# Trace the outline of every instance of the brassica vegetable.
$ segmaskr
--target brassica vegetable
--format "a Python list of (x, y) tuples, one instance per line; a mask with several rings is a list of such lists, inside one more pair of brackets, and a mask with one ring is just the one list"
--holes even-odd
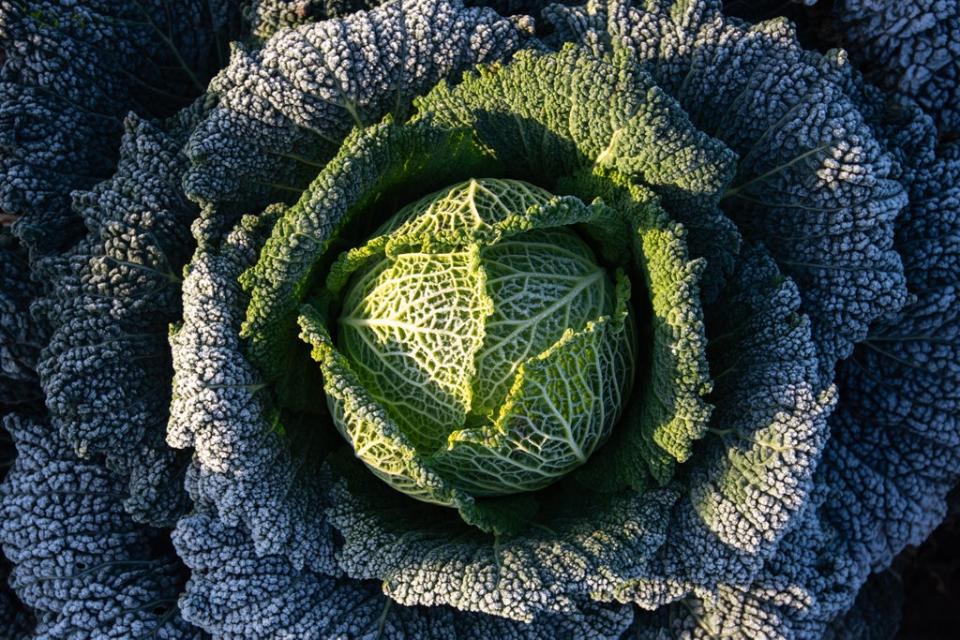
[[(401, 491), (429, 502), (448, 504), (456, 490), (471, 496), (495, 496), (539, 490), (581, 465), (607, 437), (621, 413), (633, 373), (633, 320), (628, 310), (629, 280), (621, 273), (616, 284), (583, 240), (560, 224), (615, 225), (617, 213), (600, 206), (590, 208), (577, 200), (554, 200), (548, 192), (523, 182), (486, 179), (465, 182), (424, 198), (398, 212), (365, 244), (346, 253), (332, 266), (327, 283), (330, 297), (342, 292), (342, 310), (336, 321), (337, 348), (317, 310), (300, 317), (306, 338), (315, 344), (334, 423), (371, 470)], [(439, 485), (422, 486), (416, 475), (434, 473)], [(644, 223), (634, 219), (635, 231), (646, 231)], [(406, 460), (400, 450), (416, 452)]]
[[(893, 91), (870, 48), (848, 55), (803, 49), (786, 19), (752, 23), (724, 16), (721, 0), (501, 2), (466, 7), (454, 0), (285, 4), (269, 0), (163, 14), (142, 2), (94, 9), (5, 7), (6, 77), (28, 68), (35, 43), (68, 41), (88, 27), (68, 20), (87, 11), (100, 36), (57, 70), (30, 76), (50, 105), (99, 125), (60, 131), (54, 114), (32, 106), (34, 91), (3, 94), (8, 113), (25, 113), (77, 149), (103, 144), (98, 162), (53, 144), (51, 171), (77, 164), (96, 178), (59, 182), (37, 169), (38, 138), (22, 137), (17, 118), (0, 119), (11, 152), (1, 168), (8, 194), (46, 175), (49, 198), (4, 199), (18, 242), (4, 233), (0, 247), (13, 266), (0, 281), (0, 401), (17, 455), (0, 491), (0, 538), (18, 599), (0, 595), (18, 632), (58, 637), (271, 638), (854, 638), (876, 632), (876, 613), (898, 601), (884, 570), (905, 546), (921, 542), (945, 515), (945, 497), (960, 476), (957, 225), (960, 212), (960, 146), (948, 140), (949, 120), (927, 114), (949, 90)], [(135, 74), (115, 71), (142, 37), (144, 76), (169, 88), (168, 100), (143, 105)], [(240, 39), (201, 95), (181, 81), (210, 76), (224, 36)], [(125, 19), (134, 10), (151, 18), (147, 27)], [(102, 103), (103, 85), (116, 87), (116, 102)], [(181, 21), (195, 31), (169, 33)]]

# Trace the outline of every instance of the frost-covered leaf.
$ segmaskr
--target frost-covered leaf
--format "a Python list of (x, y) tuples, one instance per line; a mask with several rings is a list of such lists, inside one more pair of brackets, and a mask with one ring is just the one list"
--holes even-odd
[(960, 126), (960, 7), (953, 1), (923, 0), (899, 2), (864, 0), (843, 0), (834, 3), (835, 19), (839, 21), (844, 46), (869, 80), (887, 91), (901, 93), (917, 101), (935, 120), (943, 135), (955, 134)]
[(75, 207), (90, 232), (65, 253), (38, 260), (38, 269), (50, 290), (33, 305), (33, 312), (43, 318), (51, 331), (37, 367), (52, 425), (81, 456), (105, 456), (112, 469), (130, 478), (128, 511), (144, 523), (171, 525), (187, 507), (188, 500), (181, 487), (187, 458), (169, 449), (164, 442), (172, 373), (167, 343), (169, 324), (181, 318), (180, 274), (193, 246), (188, 227), (196, 214), (196, 207), (186, 200), (179, 186), (188, 161), (179, 150), (195, 117), (188, 111), (165, 129), (132, 116), (128, 118), (116, 175), (89, 191), (75, 193)]
[(657, 0), (640, 7), (623, 0), (593, 1), (581, 7), (551, 7), (547, 16), (566, 32), (590, 46), (611, 45), (629, 50), (641, 66), (649, 67), (661, 89), (677, 100), (695, 126), (722, 141), (739, 155), (736, 178), (723, 195), (722, 208), (747, 239), (764, 242), (784, 272), (798, 283), (822, 361), (822, 374), (830, 375), (835, 360), (848, 356), (876, 319), (900, 310), (907, 298), (903, 268), (893, 244), (894, 219), (907, 203), (905, 189), (896, 179), (896, 167), (890, 154), (878, 143), (853, 97), (845, 92), (849, 66), (842, 52), (832, 51), (823, 56), (801, 49), (791, 23), (781, 18), (752, 26), (722, 17), (719, 0), (684, 2)]
[(185, 579), (183, 568), (166, 540), (167, 533), (138, 524), (123, 510), (127, 481), (95, 460), (80, 460), (51, 427), (27, 417), (9, 416), (3, 424), (13, 436), (19, 455), (0, 489), (0, 545), (14, 566), (9, 581), (19, 598), (34, 610), (37, 637), (61, 638), (84, 637), (110, 638), (153, 637), (173, 639), (202, 638), (202, 633), (184, 621), (177, 611), (177, 600)]
[(343, 17), (278, 32), (258, 49), (234, 45), (230, 64), (211, 83), (208, 91), (218, 96), (218, 105), (192, 135), (186, 151), (195, 164), (183, 183), (189, 195), (206, 206), (202, 237), (227, 230), (239, 214), (259, 210), (273, 201), (293, 201), (334, 154), (342, 140), (357, 123), (373, 123), (389, 112), (404, 113), (413, 97), (424, 92), (445, 76), (455, 78), (474, 63), (504, 59), (518, 49), (526, 38), (528, 25), (522, 20), (507, 20), (486, 8), (465, 8), (456, 0), (405, 0)]
[(162, 0), (96, 0), (79, 3), (66, 0), (4, 0), (0, 5), (0, 40), (5, 56), (0, 73), (0, 143), (0, 210), (22, 217), (14, 229), (34, 257), (64, 250), (83, 233), (76, 213), (71, 211), (71, 191), (89, 189), (114, 172), (125, 117), (131, 109), (143, 116), (167, 117), (205, 91), (206, 81), (218, 68), (223, 43), (237, 33), (238, 6), (231, 0), (193, 0), (177, 2)]

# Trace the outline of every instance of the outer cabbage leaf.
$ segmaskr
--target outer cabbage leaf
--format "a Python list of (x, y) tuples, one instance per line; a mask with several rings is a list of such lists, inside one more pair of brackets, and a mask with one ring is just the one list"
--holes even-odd
[(282, 29), (296, 27), (305, 24), (333, 18), (340, 18), (362, 10), (368, 10), (381, 4), (383, 0), (301, 0), (294, 2), (290, 0), (244, 0), (243, 14), (250, 25), (253, 36), (266, 40)]
[(658, 84), (681, 104), (695, 126), (723, 141), (740, 156), (733, 185), (724, 194), (722, 208), (748, 239), (765, 243), (784, 272), (798, 283), (820, 353), (824, 375), (829, 375), (836, 360), (850, 355), (854, 343), (863, 340), (872, 321), (897, 311), (907, 301), (903, 269), (893, 245), (893, 220), (907, 202), (904, 189), (895, 179), (893, 158), (879, 145), (838, 75), (835, 66), (845, 64), (842, 51), (822, 56), (800, 48), (792, 26), (782, 18), (752, 26), (722, 17), (719, 0), (670, 1), (656, 0), (639, 7), (622, 0), (611, 0), (574, 8), (553, 7), (546, 12), (562, 34), (592, 47), (625, 48), (651, 70)]
[(506, 58), (523, 44), (529, 25), (523, 20), (505, 20), (489, 9), (464, 7), (456, 0), (404, 0), (342, 18), (279, 31), (258, 50), (235, 44), (229, 65), (210, 83), (209, 91), (220, 99), (218, 105), (192, 135), (186, 151), (194, 163), (183, 184), (191, 197), (205, 206), (201, 237), (217, 237), (231, 227), (238, 214), (259, 210), (272, 202), (294, 200), (336, 151), (340, 143), (355, 124), (376, 122), (389, 111), (405, 112), (412, 97), (427, 90), (443, 77), (454, 77), (475, 63)]
[[(245, 299), (237, 279), (254, 262), (270, 224), (276, 220), (276, 213), (255, 218), (247, 217), (227, 238), (219, 249), (200, 252), (189, 265), (184, 287), (184, 323), (171, 338), (176, 375), (173, 382), (173, 398), (167, 441), (175, 448), (195, 447), (194, 464), (186, 485), (195, 501), (206, 500), (216, 505), (217, 513), (226, 525), (246, 532), (258, 554), (285, 554), (296, 569), (307, 563), (315, 570), (335, 574), (333, 542), (323, 512), (326, 503), (310, 450), (284, 439), (275, 427), (276, 417), (258, 371), (244, 359), (239, 334)], [(312, 421), (313, 428), (326, 426)]]
[[(14, 322), (5, 317), (3, 338), (4, 402), (12, 375), (20, 402), (38, 396), (28, 388), (38, 367), (57, 429), (83, 454), (111, 451), (110, 466), (131, 477), (129, 508), (144, 520), (171, 523), (186, 502), (172, 461), (176, 456), (162, 445), (170, 373), (165, 374), (165, 324), (179, 313), (175, 273), (180, 267), (190, 207), (179, 192), (177, 148), (183, 141), (170, 141), (131, 115), (122, 145), (119, 174), (109, 182), (93, 185), (114, 172), (127, 110), (134, 108), (144, 115), (159, 116), (175, 112), (200, 92), (222, 53), (221, 38), (236, 32), (238, 11), (229, 0), (213, 2), (3, 2), (0, 6), (0, 37), (6, 50), (0, 81), (0, 126), (5, 152), (0, 160), (0, 205), (5, 223), (16, 218), (13, 229), (29, 250), (35, 279), (44, 286), (23, 287), (12, 282), (23, 261), (11, 254), (3, 295), (5, 308), (10, 296), (47, 295), (33, 311), (40, 322), (29, 325), (26, 310)], [(186, 110), (179, 125), (187, 126), (192, 110)], [(80, 221), (89, 225), (90, 235), (83, 237)], [(39, 363), (36, 353), (45, 344)]]
[(869, 80), (887, 91), (901, 93), (912, 98), (936, 121), (942, 135), (955, 134), (960, 127), (960, 5), (953, 1), (919, 0), (904, 2), (865, 0), (842, 0), (834, 3), (835, 19), (841, 23), (842, 41), (850, 54)]
[(565, 615), (544, 616), (532, 625), (440, 607), (427, 608), (398, 606), (381, 593), (377, 584), (295, 570), (283, 557), (257, 554), (244, 532), (224, 525), (220, 520), (202, 512), (181, 520), (173, 535), (178, 551), (190, 564), (193, 573), (188, 590), (181, 603), (186, 617), (224, 639), (255, 639), (278, 636), (316, 639), (344, 636), (366, 640), (424, 638), (443, 640), (485, 640), (492, 637), (510, 640), (552, 640), (556, 638), (615, 638), (621, 636), (630, 623), (630, 610), (587, 605), (592, 614), (585, 622)]
[[(0, 417), (14, 410), (30, 410), (38, 404), (42, 397), (34, 367), (39, 353), (41, 328), (29, 312), (28, 305), (39, 289), (30, 279), (26, 253), (9, 232), (9, 227), (0, 227), (0, 323)], [(28, 637), (32, 631), (34, 621), (28, 609), (17, 597), (8, 584), (11, 567), (7, 558), (0, 551), (0, 636), (14, 640)], [(12, 466), (17, 453), (11, 436), (0, 423), (0, 482), (4, 479)]]
[(34, 257), (64, 249), (81, 233), (76, 214), (71, 211), (71, 191), (89, 189), (112, 174), (117, 158), (117, 147), (123, 131), (123, 118), (131, 108), (146, 116), (166, 116), (185, 106), (195, 96), (205, 91), (205, 79), (216, 70), (223, 40), (237, 32), (237, 10), (232, 0), (194, 0), (173, 3), (162, 0), (97, 0), (80, 3), (61, 0), (20, 1), (4, 0), (0, 5), (0, 43), (6, 55), (0, 74), (0, 143), (4, 152), (0, 158), (0, 210), (23, 217), (14, 228)]
[(827, 452), (824, 485), (832, 491), (823, 511), (838, 529), (848, 532), (848, 552), (872, 569), (886, 567), (906, 544), (920, 544), (945, 515), (945, 496), (960, 477), (960, 432), (956, 427), (960, 408), (960, 368), (958, 362), (960, 255), (955, 239), (960, 228), (960, 147), (951, 143), (933, 157), (915, 156), (916, 165), (906, 167), (913, 203), (898, 222), (897, 241), (902, 253), (913, 299), (900, 316), (878, 326), (837, 373), (844, 401), (833, 420), (832, 445)]
[(97, 637), (108, 638), (153, 637), (179, 639), (203, 637), (201, 633), (182, 620), (177, 610), (177, 597), (183, 585), (182, 565), (164, 542), (165, 533), (136, 524), (124, 511), (125, 478), (114, 474), (97, 461), (79, 459), (53, 429), (32, 419), (14, 416), (7, 418), (4, 426), (14, 437), (19, 454), (0, 491), (0, 543), (14, 567), (9, 580), (20, 598), (33, 609), (37, 620), (36, 635), (49, 638)]
[(799, 39), (805, 48), (813, 50), (825, 50), (838, 44), (839, 37), (836, 32), (837, 22), (832, 13), (832, 2), (818, 2), (818, 0), (722, 0), (723, 10), (726, 15), (742, 19), (752, 24), (776, 18), (786, 18), (796, 26)]
[(660, 616), (642, 621), (637, 634), (637, 638), (656, 638), (661, 626), (669, 629), (669, 638), (702, 639), (727, 637), (745, 640), (755, 638), (823, 638), (825, 625), (833, 615), (850, 607), (856, 595), (853, 579), (859, 572), (855, 564), (849, 557), (832, 556), (827, 545), (839, 543), (836, 533), (822, 526), (818, 519), (804, 517), (796, 528), (786, 535), (763, 569), (745, 581), (737, 579), (722, 581), (712, 590), (698, 590), (683, 600), (657, 612)]
[(196, 120), (195, 108), (186, 111), (165, 130), (133, 116), (128, 117), (116, 174), (90, 191), (75, 193), (75, 206), (90, 232), (65, 253), (44, 259), (39, 265), (41, 275), (50, 284), (49, 293), (34, 304), (34, 312), (43, 317), (52, 331), (38, 365), (51, 423), (81, 456), (103, 455), (112, 469), (130, 479), (127, 509), (137, 520), (171, 526), (189, 503), (181, 485), (188, 457), (168, 449), (164, 441), (172, 373), (168, 351), (168, 324), (180, 318), (180, 273), (193, 248), (188, 226), (196, 215), (196, 207), (186, 200), (179, 187), (188, 161), (180, 151), (191, 124)]

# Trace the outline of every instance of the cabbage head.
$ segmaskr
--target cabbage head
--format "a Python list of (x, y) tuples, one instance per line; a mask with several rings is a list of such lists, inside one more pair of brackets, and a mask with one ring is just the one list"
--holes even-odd
[[(430, 502), (448, 504), (454, 488), (473, 496), (496, 496), (540, 489), (582, 464), (608, 436), (621, 411), (633, 374), (632, 315), (627, 311), (629, 282), (621, 273), (616, 291), (612, 277), (577, 234), (561, 225), (578, 221), (587, 225), (614, 213), (557, 198), (531, 184), (515, 181), (486, 179), (469, 181), (428, 196), (396, 213), (366, 244), (341, 255), (326, 281), (331, 295), (343, 293), (342, 310), (336, 322), (339, 350), (334, 347), (325, 326), (310, 315), (300, 318), (307, 338), (316, 341), (333, 422), (370, 469), (401, 491)], [(418, 486), (415, 473), (422, 468), (451, 486), (447, 491)], [(412, 449), (419, 460), (414, 471), (399, 452)]]

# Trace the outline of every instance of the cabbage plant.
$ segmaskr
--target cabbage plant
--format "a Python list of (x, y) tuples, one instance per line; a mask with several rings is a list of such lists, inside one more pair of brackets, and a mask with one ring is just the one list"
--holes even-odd
[[(186, 22), (205, 35), (170, 37), (176, 11), (146, 26), (105, 5), (4, 9), (3, 22), (21, 29), (3, 70), (10, 86), (41, 87), (4, 100), (57, 130), (53, 112), (92, 123), (54, 152), (62, 172), (94, 141), (119, 140), (119, 157), (95, 165), (102, 180), (57, 181), (37, 169), (41, 146), (20, 135), (2, 169), (7, 207), (21, 212), (1, 248), (19, 268), (3, 278), (2, 403), (16, 456), (2, 484), (0, 535), (14, 594), (2, 599), (17, 634), (51, 637), (276, 638), (856, 638), (890, 627), (891, 582), (881, 573), (905, 546), (921, 542), (943, 517), (960, 465), (957, 413), (958, 146), (912, 96), (868, 83), (842, 50), (805, 50), (788, 20), (751, 23), (725, 16), (719, 0), (462, 5), (456, 0), (395, 0), (379, 6), (225, 2)], [(147, 108), (131, 75), (103, 76), (127, 98), (80, 104), (69, 91), (100, 65), (120, 65), (139, 41), (155, 88), (181, 97)], [(62, 74), (33, 73), (31, 43), (80, 37), (124, 45), (80, 48)], [(208, 82), (219, 36), (241, 38)], [(52, 215), (59, 242), (38, 242), (36, 233)], [(46, 112), (28, 107), (38, 94), (50, 105)]]

